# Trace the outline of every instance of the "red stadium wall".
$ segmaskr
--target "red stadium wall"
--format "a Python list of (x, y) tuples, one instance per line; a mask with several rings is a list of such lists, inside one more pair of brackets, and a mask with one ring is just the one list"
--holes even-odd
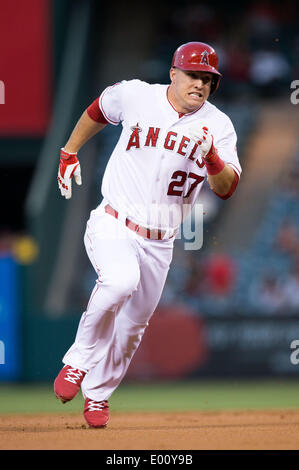
[(46, 131), (49, 123), (51, 107), (52, 83), (51, 17), (51, 0), (11, 0), (1, 1), (0, 14), (0, 77), (1, 87), (0, 112), (0, 136), (42, 136)]

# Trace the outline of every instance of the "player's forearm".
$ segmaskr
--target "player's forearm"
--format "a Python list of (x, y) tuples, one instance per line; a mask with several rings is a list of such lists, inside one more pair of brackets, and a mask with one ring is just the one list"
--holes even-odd
[(226, 164), (221, 172), (215, 175), (208, 175), (208, 181), (211, 189), (216, 193), (221, 196), (228, 194), (232, 186), (233, 182), (235, 178), (235, 174), (234, 170), (230, 166)]
[(81, 148), (87, 141), (101, 130), (107, 125), (105, 124), (96, 122), (90, 118), (86, 110), (84, 112), (78, 121), (75, 127), (72, 132), (70, 137), (64, 147), (65, 151), (69, 153), (74, 153), (78, 152)]

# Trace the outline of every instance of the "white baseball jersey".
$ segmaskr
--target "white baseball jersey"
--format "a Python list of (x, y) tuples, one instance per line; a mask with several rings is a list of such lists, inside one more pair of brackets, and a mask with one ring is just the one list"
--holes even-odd
[[(123, 129), (118, 142), (108, 162), (102, 182), (102, 194), (112, 207), (125, 215), (138, 224), (154, 228), (177, 229), (183, 220), (189, 213), (197, 198), (207, 174), (205, 166), (201, 158), (199, 147), (188, 135), (188, 127), (197, 120), (199, 127), (207, 126), (214, 139), (214, 144), (221, 159), (232, 167), (240, 177), (241, 169), (236, 148), (237, 138), (233, 125), (229, 117), (207, 101), (196, 111), (186, 114), (178, 114), (168, 99), (168, 85), (151, 84), (135, 79), (128, 81), (123, 81), (105, 89), (99, 98), (100, 109), (109, 123), (117, 126), (121, 121)], [(173, 209), (170, 214), (169, 207)]]
[[(168, 85), (151, 85), (138, 80), (120, 82), (106, 89), (99, 98), (100, 108), (107, 121), (115, 125), (121, 122), (123, 129), (118, 142), (109, 160), (102, 182), (103, 202), (90, 214), (84, 238), (87, 253), (98, 277), (86, 310), (82, 315), (74, 342), (63, 358), (64, 363), (87, 373), (81, 386), (83, 397), (98, 401), (108, 400), (123, 378), (153, 313), (157, 307), (167, 276), (173, 253), (174, 237), (163, 237), (163, 241), (141, 236), (104, 211), (106, 201), (117, 211), (139, 225), (170, 231), (177, 228), (194, 204), (207, 174), (198, 145), (188, 137), (188, 127), (196, 121), (199, 127), (207, 126), (214, 137), (214, 143), (222, 159), (240, 175), (241, 170), (236, 151), (236, 135), (230, 119), (210, 103), (206, 102), (197, 111), (180, 116), (167, 99)], [(175, 211), (166, 210), (175, 207)]]

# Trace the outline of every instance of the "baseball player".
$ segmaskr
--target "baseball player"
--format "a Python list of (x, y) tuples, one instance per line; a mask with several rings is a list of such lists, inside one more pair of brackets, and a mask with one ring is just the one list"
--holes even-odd
[(151, 84), (138, 80), (122, 81), (106, 88), (99, 97), (84, 111), (65, 146), (61, 149), (58, 182), (62, 196), (69, 200), (72, 193), (72, 176), (80, 186), (81, 176), (77, 153), (86, 142), (108, 124), (122, 124), (122, 133), (107, 164), (102, 183), (102, 201), (91, 213), (87, 224), (84, 241), (88, 256), (97, 274), (97, 279), (87, 307), (80, 320), (75, 340), (62, 359), (64, 366), (53, 383), (56, 396), (64, 403), (74, 398), (80, 388), (85, 399), (84, 416), (90, 427), (104, 427), (109, 419), (108, 399), (122, 380), (160, 298), (172, 258), (175, 236), (182, 222), (194, 205), (206, 177), (211, 188), (221, 199), (227, 199), (235, 192), (241, 172), (236, 147), (237, 137), (230, 118), (207, 100), (217, 90), (221, 75), (218, 70), (218, 56), (211, 46), (198, 42), (191, 42), (181, 46), (175, 51), (170, 70), (170, 85)]

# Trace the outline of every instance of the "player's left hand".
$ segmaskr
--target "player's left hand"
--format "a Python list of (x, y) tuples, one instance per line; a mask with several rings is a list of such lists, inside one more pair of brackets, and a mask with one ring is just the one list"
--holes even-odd
[(213, 137), (209, 130), (206, 126), (201, 127), (195, 124), (194, 124), (189, 127), (188, 132), (189, 132), (189, 136), (198, 144), (201, 151), (201, 155), (204, 159), (207, 156), (212, 147), (213, 143)]
[(77, 157), (77, 153), (69, 153), (62, 149), (61, 148), (60, 154), (60, 158), (58, 174), (58, 185), (62, 195), (67, 199), (70, 199), (72, 195), (72, 180), (73, 176), (78, 185), (82, 185), (81, 174), (81, 170), (79, 161)]

